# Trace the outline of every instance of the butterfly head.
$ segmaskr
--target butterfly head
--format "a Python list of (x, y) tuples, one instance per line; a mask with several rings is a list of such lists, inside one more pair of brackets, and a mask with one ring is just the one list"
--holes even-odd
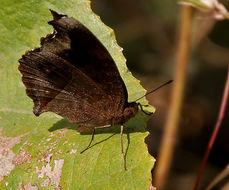
[(129, 120), (131, 118), (135, 116), (138, 112), (138, 104), (135, 102), (130, 102), (132, 103), (128, 103), (123, 112), (123, 114), (125, 122)]

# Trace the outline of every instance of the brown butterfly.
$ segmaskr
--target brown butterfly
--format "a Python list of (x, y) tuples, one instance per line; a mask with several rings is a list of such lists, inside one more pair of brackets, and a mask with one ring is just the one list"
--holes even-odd
[[(83, 152), (89, 148), (94, 137), (95, 129), (100, 128), (108, 127), (119, 124), (121, 125), (121, 137), (123, 132), (123, 124), (138, 113), (138, 103), (134, 102), (128, 103), (128, 96), (126, 87), (121, 77), (114, 61), (109, 53), (101, 43), (85, 26), (75, 19), (58, 13), (50, 9), (54, 19), (48, 23), (54, 27), (54, 32), (41, 39), (41, 47), (26, 52), (19, 61), (19, 69), (22, 74), (22, 80), (26, 88), (27, 95), (33, 100), (34, 104), (33, 112), (37, 116), (44, 112), (51, 111), (63, 117), (72, 123), (80, 124), (77, 130), (80, 132), (93, 130), (92, 138), (87, 148), (82, 151)], [(125, 160), (124, 167), (126, 168)]]

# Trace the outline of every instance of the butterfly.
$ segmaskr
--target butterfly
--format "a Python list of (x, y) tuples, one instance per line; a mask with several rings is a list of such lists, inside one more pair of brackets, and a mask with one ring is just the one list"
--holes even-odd
[(50, 10), (53, 16), (53, 20), (47, 23), (53, 26), (54, 31), (41, 39), (41, 47), (28, 51), (18, 60), (20, 64), (18, 68), (22, 75), (22, 80), (26, 88), (26, 93), (34, 102), (33, 112), (37, 117), (44, 112), (53, 112), (63, 117), (72, 123), (79, 124), (78, 131), (83, 132), (93, 130), (92, 138), (87, 148), (82, 151), (83, 152), (89, 148), (94, 137), (95, 129), (100, 128), (108, 127), (121, 124), (121, 137), (123, 132), (123, 124), (138, 113), (138, 105), (142, 109), (141, 104), (134, 102), (128, 103), (128, 96), (126, 87), (121, 77), (114, 61), (108, 51), (89, 29), (75, 19), (66, 15)]

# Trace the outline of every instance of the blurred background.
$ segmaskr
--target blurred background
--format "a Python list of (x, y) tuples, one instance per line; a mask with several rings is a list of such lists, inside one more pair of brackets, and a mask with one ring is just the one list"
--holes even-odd
[[(191, 53), (188, 66), (188, 74), (185, 92), (185, 97), (181, 115), (179, 130), (173, 162), (165, 189), (172, 190), (178, 190), (191, 189), (193, 185), (215, 123), (217, 118), (229, 63), (229, 21), (221, 21), (216, 23), (211, 16), (195, 14), (194, 19), (192, 37), (193, 35)], [(116, 36), (119, 45), (124, 48), (123, 52), (127, 60), (127, 66), (134, 76), (140, 80), (143, 87), (148, 90), (151, 90), (164, 82), (173, 78), (174, 72), (175, 58), (177, 47), (178, 31), (180, 19), (181, 6), (174, 1), (168, 0), (160, 0), (156, 1), (150, 0), (103, 0), (99, 1), (92, 1), (92, 10), (99, 15), (104, 23), (114, 29)], [(147, 137), (146, 141), (149, 145), (150, 152), (156, 159), (159, 149), (159, 143), (161, 139), (166, 118), (169, 103), (171, 96), (171, 86), (167, 86), (152, 94), (147, 97), (151, 105), (155, 106), (157, 110), (148, 123), (148, 128), (151, 134)], [(229, 162), (229, 109), (227, 109), (224, 121), (218, 135), (216, 142), (212, 151), (201, 181), (200, 189), (204, 189)], [(224, 0), (224, 5), (229, 9), (229, 0)]]

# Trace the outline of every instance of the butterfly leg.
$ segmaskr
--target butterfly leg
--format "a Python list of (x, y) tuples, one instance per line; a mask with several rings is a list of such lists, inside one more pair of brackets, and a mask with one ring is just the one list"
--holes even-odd
[(94, 139), (95, 131), (95, 127), (93, 130), (91, 139), (88, 145), (85, 149), (80, 152), (81, 154), (87, 150), (88, 149), (89, 149), (91, 144)]
[(85, 149), (80, 152), (81, 154), (90, 148), (92, 141), (93, 143), (95, 132), (95, 130), (98, 129), (111, 127), (111, 125), (106, 125), (104, 126), (94, 127), (92, 134), (91, 140), (90, 141), (88, 145)]
[(123, 159), (124, 169), (127, 170), (126, 165), (126, 161), (124, 152), (123, 143), (123, 138), (122, 140), (123, 132), (123, 125), (121, 125), (120, 130), (120, 137), (121, 151)]
[(139, 105), (141, 110), (144, 114), (148, 115), (152, 115), (154, 113), (152, 112), (148, 113), (144, 111), (144, 110), (141, 104), (139, 103), (138, 102), (138, 107)]

